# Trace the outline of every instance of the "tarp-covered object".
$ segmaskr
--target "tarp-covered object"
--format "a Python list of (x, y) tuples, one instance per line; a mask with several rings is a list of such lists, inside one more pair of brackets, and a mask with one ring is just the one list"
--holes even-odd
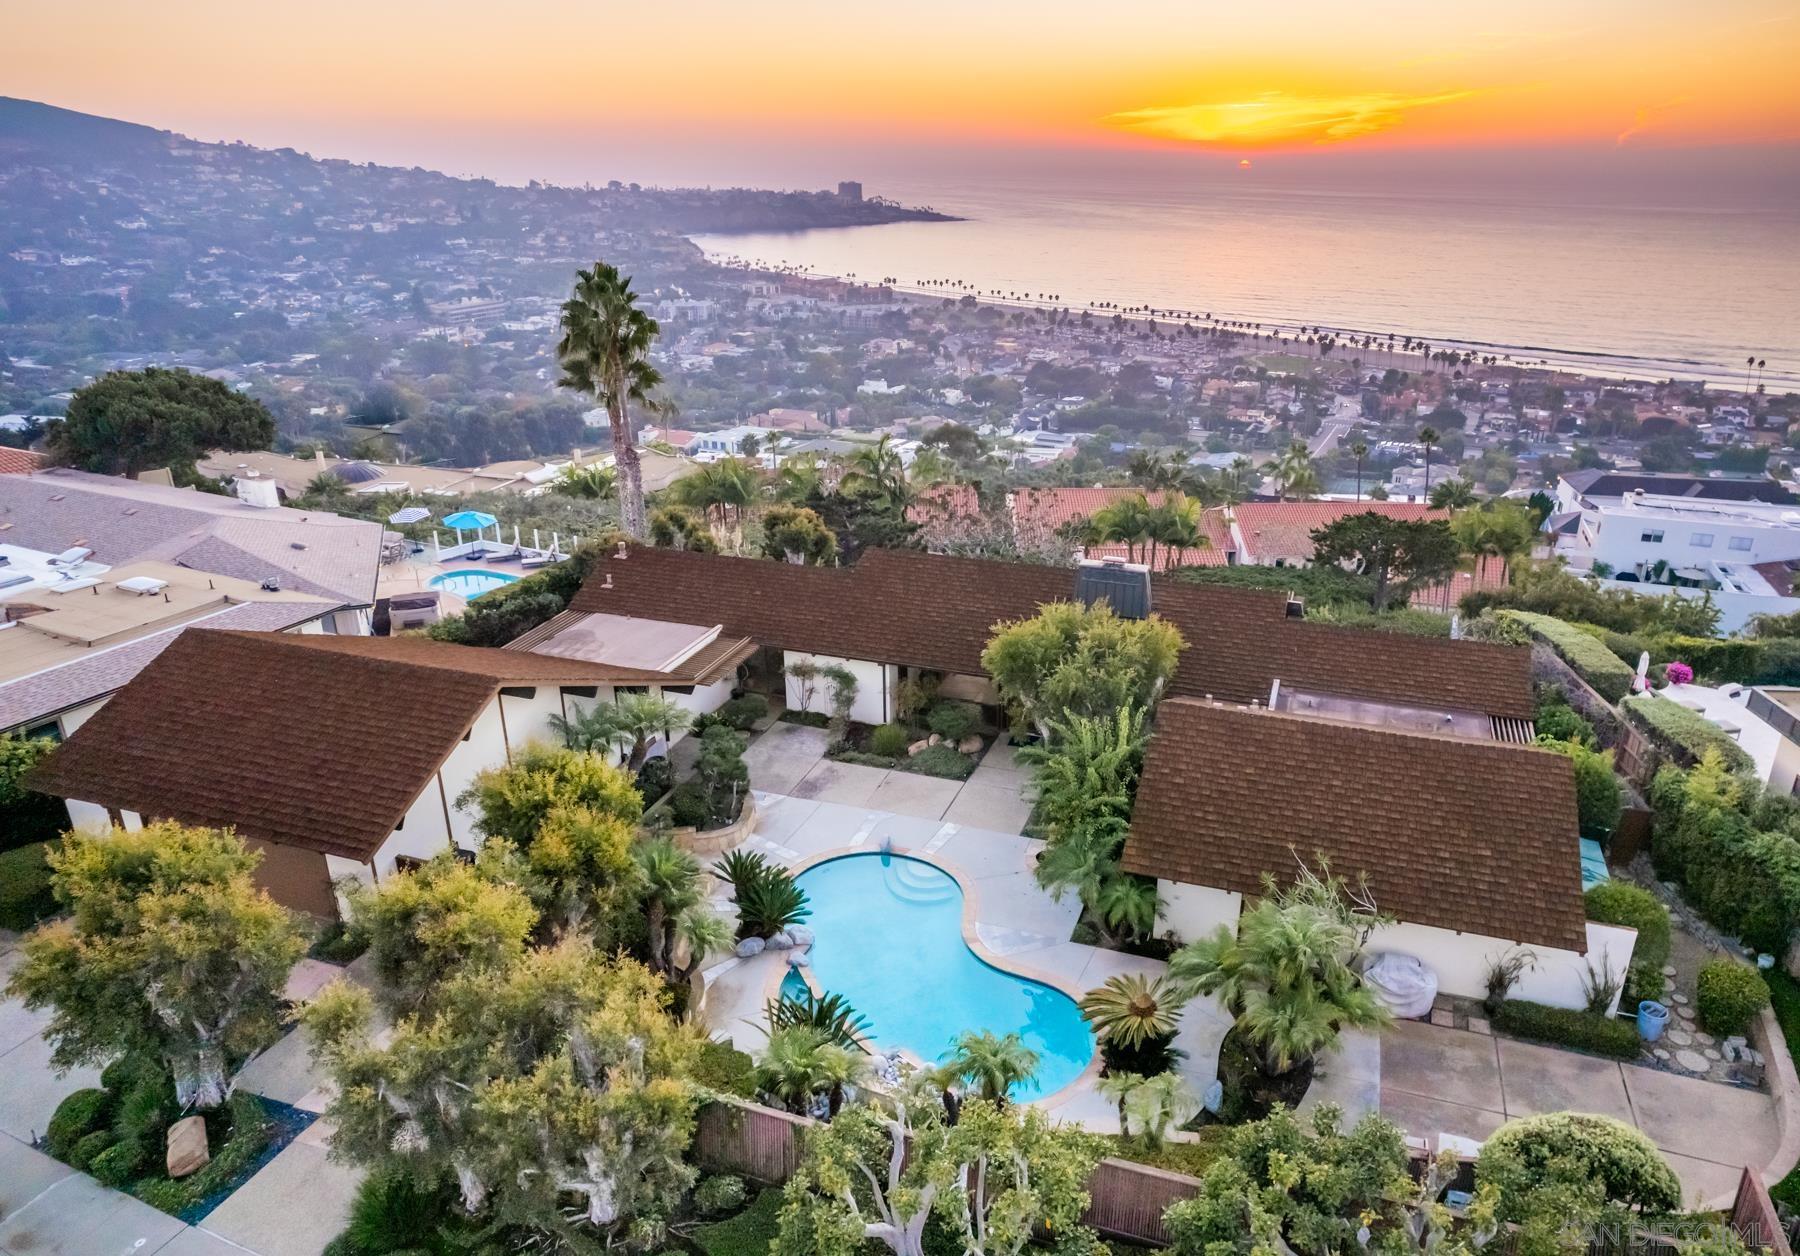
[(1424, 1017), (1430, 1012), (1438, 990), (1437, 975), (1418, 958), (1400, 953), (1389, 952), (1376, 955), (1365, 968), (1362, 978), (1378, 1000), (1398, 1018), (1407, 1019)]

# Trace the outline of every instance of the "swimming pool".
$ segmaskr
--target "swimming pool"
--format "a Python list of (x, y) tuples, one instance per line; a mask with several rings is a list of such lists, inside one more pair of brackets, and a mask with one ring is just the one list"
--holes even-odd
[(460, 569), (448, 571), (431, 579), (430, 586), (460, 595), (466, 599), (472, 600), (518, 580), (519, 576), (499, 571), (476, 569)]
[(1014, 1089), (1015, 1099), (1033, 1099), (1063, 1088), (1084, 1070), (1094, 1054), (1093, 1039), (1074, 1001), (1060, 991), (997, 969), (975, 956), (962, 935), (963, 893), (955, 880), (932, 864), (908, 857), (873, 853), (836, 858), (812, 867), (796, 878), (811, 900), (812, 916), (805, 922), (815, 933), (810, 966), (821, 990), (842, 994), (870, 1022), (870, 1035), (881, 1048), (906, 1048), (929, 1062), (942, 1059), (963, 1031), (1018, 1032), (1040, 1058), (1036, 1077)]

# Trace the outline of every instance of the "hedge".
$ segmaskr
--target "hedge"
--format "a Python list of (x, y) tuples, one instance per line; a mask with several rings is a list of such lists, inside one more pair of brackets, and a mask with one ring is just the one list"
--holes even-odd
[(56, 913), (58, 906), (52, 886), (52, 873), (45, 859), (51, 844), (39, 843), (0, 852), (0, 928), (21, 932), (27, 931), (39, 921)]
[(1572, 761), (1578, 808), (1578, 825), (1581, 836), (1604, 843), (1609, 841), (1622, 816), (1622, 793), (1619, 781), (1613, 770), (1612, 751), (1596, 751), (1574, 741), (1560, 741), (1551, 739), (1539, 742), (1547, 749), (1563, 755)]
[(1754, 764), (1748, 753), (1728, 734), (1699, 714), (1669, 699), (1651, 694), (1629, 697), (1620, 704), (1626, 718), (1647, 735), (1664, 751), (1687, 767), (1698, 763), (1708, 749), (1717, 749), (1727, 770), (1734, 773), (1754, 771)]
[(1679, 883), (1687, 900), (1712, 924), (1762, 952), (1784, 955), (1800, 923), (1800, 843), (1785, 832), (1759, 832), (1745, 815), (1731, 806), (1689, 800), (1691, 778), (1722, 776), (1704, 767), (1689, 774), (1668, 766), (1658, 773), (1651, 792), (1656, 815), (1652, 852), (1658, 877)]
[(1496, 614), (1524, 625), (1533, 636), (1546, 644), (1604, 698), (1616, 704), (1630, 692), (1636, 671), (1619, 658), (1599, 639), (1578, 627), (1550, 616), (1515, 610), (1504, 610)]
[(1622, 1060), (1636, 1059), (1640, 1053), (1641, 1046), (1635, 1023), (1587, 1011), (1553, 1007), (1525, 1000), (1509, 999), (1502, 1003), (1492, 1022), (1495, 1028), (1520, 1038), (1584, 1050)]
[(1658, 997), (1662, 988), (1662, 968), (1668, 963), (1672, 942), (1672, 931), (1668, 911), (1653, 893), (1629, 882), (1613, 880), (1601, 883), (1589, 889), (1584, 896), (1587, 919), (1595, 922), (1634, 928), (1637, 932), (1625, 990), (1639, 998)]
[(1702, 1027), (1714, 1034), (1727, 1037), (1746, 1033), (1754, 1019), (1770, 1002), (1770, 988), (1757, 969), (1728, 958), (1719, 958), (1704, 964), (1697, 977), (1695, 1007)]

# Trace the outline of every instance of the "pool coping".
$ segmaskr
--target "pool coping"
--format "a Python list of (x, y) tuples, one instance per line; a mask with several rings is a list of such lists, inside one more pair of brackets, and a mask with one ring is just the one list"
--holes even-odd
[[(1058, 975), (1029, 965), (1018, 964), (989, 950), (977, 935), (979, 894), (974, 881), (961, 868), (932, 851), (899, 849), (891, 846), (886, 850), (860, 845), (833, 848), (799, 860), (788, 867), (789, 874), (796, 878), (813, 867), (842, 858), (886, 854), (924, 862), (949, 876), (956, 884), (962, 896), (963, 907), (961, 924), (963, 941), (977, 959), (998, 971), (1046, 986), (1061, 993), (1078, 1004), (1088, 991), (1076, 989)], [(1026, 1105), (1050, 1112), (1077, 1097), (1083, 1087), (1090, 1088), (1098, 1079), (1103, 1065), (1102, 1055), (1097, 1039), (1090, 1060), (1080, 1073), (1052, 1093), (1022, 1102)], [(779, 996), (779, 986), (789, 970), (799, 971), (816, 997), (822, 991), (807, 965), (796, 968), (782, 963), (765, 982), (765, 1001)]]

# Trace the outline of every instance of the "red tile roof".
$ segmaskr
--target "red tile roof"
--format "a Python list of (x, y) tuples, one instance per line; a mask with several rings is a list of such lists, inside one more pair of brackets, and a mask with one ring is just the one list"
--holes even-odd
[(7, 446), (0, 446), (0, 474), (29, 474), (42, 468), (46, 463), (44, 456), (30, 450)]
[[(1022, 536), (1048, 536), (1072, 522), (1087, 519), (1118, 500), (1142, 494), (1151, 505), (1160, 505), (1166, 495), (1160, 491), (1147, 492), (1130, 486), (1102, 487), (1048, 487), (1019, 489), (1011, 497), (1015, 530)], [(1226, 566), (1235, 547), (1223, 509), (1201, 511), (1202, 530), (1209, 542), (1208, 546), (1176, 553), (1158, 548), (1152, 565), (1161, 572), (1177, 566)], [(1111, 543), (1084, 547), (1086, 557), (1128, 557), (1125, 545)], [(1144, 561), (1141, 549), (1134, 561)]]
[(36, 769), (32, 788), (150, 817), (238, 829), (241, 835), (367, 861), (390, 835), (421, 791), (502, 685), (595, 684), (593, 665), (523, 653), (450, 645), (421, 638), (382, 638), (192, 630), (182, 634)]
[(1160, 704), (1121, 864), (1127, 872), (1257, 896), (1265, 873), (1286, 881), (1300, 860), (1328, 859), (1333, 872), (1353, 879), (1365, 873), (1379, 908), (1402, 921), (1586, 953), (1574, 777), (1568, 758), (1535, 748), (1397, 731), (1173, 698)]
[(1380, 502), (1297, 501), (1293, 502), (1245, 502), (1234, 507), (1237, 534), (1241, 537), (1244, 562), (1260, 565), (1274, 565), (1280, 561), (1294, 566), (1309, 562), (1313, 556), (1312, 531), (1350, 514), (1375, 513), (1399, 520), (1448, 519), (1449, 512), (1418, 503)]

